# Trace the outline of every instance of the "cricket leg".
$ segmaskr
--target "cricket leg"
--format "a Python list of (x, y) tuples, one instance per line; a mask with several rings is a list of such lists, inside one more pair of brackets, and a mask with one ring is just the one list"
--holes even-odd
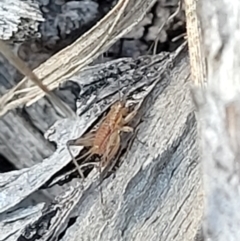
[(104, 208), (103, 193), (101, 185), (102, 181), (101, 180), (101, 172), (102, 174), (101, 165), (101, 160), (99, 164), (98, 162), (97, 169), (99, 173), (99, 186), (100, 200), (103, 218), (105, 216), (104, 209)]
[(98, 163), (94, 162), (90, 162), (86, 163), (82, 164), (81, 163), (80, 168), (92, 165), (96, 167), (100, 166), (99, 165)]
[(69, 145), (76, 146), (81, 146), (88, 147), (92, 146), (95, 135), (94, 133), (89, 133), (83, 137), (78, 138), (73, 140), (70, 140), (68, 141)]
[(110, 160), (112, 160), (118, 151), (120, 146), (120, 138), (119, 131), (117, 130), (110, 135), (106, 148), (106, 150), (103, 156), (101, 163), (100, 163), (102, 167), (107, 166)]
[(138, 113), (137, 110), (134, 110), (128, 114), (124, 119), (123, 123), (124, 125), (128, 123), (133, 120), (133, 119), (136, 115)]
[(134, 130), (132, 127), (128, 126), (124, 126), (119, 130), (122, 132), (133, 132)]
[[(67, 145), (67, 148), (69, 152), (73, 162), (76, 167), (79, 174), (82, 179), (84, 180), (84, 176), (82, 171), (79, 166), (76, 159), (73, 155), (70, 149), (70, 146), (91, 146), (92, 142), (93, 138), (92, 140), (93, 136), (92, 135), (88, 135), (88, 136), (84, 138), (80, 138), (73, 140), (69, 140), (66, 145)], [(90, 151), (88, 154), (88, 152), (83, 156), (86, 156), (90, 154)]]
[(108, 174), (109, 170), (113, 170), (112, 169), (115, 165), (119, 156), (117, 154), (119, 150), (120, 146), (120, 142), (121, 142), (120, 136), (118, 132), (116, 132), (117, 134), (115, 137), (114, 145), (112, 146), (108, 155), (108, 161), (106, 162), (107, 164), (105, 168), (104, 173), (102, 173), (102, 180), (106, 174), (107, 172)]
[(67, 142), (67, 148), (73, 162), (76, 167), (81, 178), (84, 180), (84, 175), (77, 162), (77, 161), (73, 155), (70, 149), (71, 148), (69, 147), (74, 145), (69, 145)]

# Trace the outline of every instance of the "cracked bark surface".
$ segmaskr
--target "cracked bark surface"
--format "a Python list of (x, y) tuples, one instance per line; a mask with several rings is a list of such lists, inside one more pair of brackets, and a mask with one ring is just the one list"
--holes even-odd
[[(122, 59), (87, 68), (79, 75), (72, 78), (76, 85), (77, 94), (67, 97), (68, 101), (75, 98), (81, 89), (78, 111), (82, 115), (78, 121), (60, 120), (57, 125), (48, 133), (50, 140), (57, 143), (58, 147), (54, 154), (54, 147), (42, 137), (42, 133), (59, 117), (43, 98), (25, 111), (27, 118), (31, 117), (30, 126), (22, 116), (15, 118), (17, 109), (1, 118), (5, 132), (2, 136), (2, 143), (7, 133), (12, 153), (7, 153), (3, 144), (0, 151), (14, 158), (20, 158), (19, 171), (6, 173), (0, 176), (1, 189), (0, 194), (0, 240), (143, 240), (193, 240), (196, 236), (202, 214), (202, 192), (196, 123), (193, 106), (189, 90), (190, 76), (189, 62), (186, 50), (177, 55), (166, 53), (155, 56), (144, 56), (134, 59), (130, 58)], [(132, 89), (144, 91), (140, 87), (153, 85), (153, 89), (149, 92), (141, 106), (137, 120), (139, 125), (137, 135), (129, 152), (123, 148), (120, 167), (102, 183), (103, 194), (105, 203), (102, 208), (99, 199), (98, 181), (93, 170), (88, 176), (83, 191), (79, 187), (79, 181), (70, 163), (70, 158), (65, 148), (66, 140), (82, 134), (90, 124), (86, 116), (90, 115), (91, 123), (111, 104), (112, 99), (106, 103), (103, 97), (110, 96), (113, 90), (111, 86), (118, 90), (117, 82), (127, 86), (133, 81)], [(30, 205), (28, 200), (34, 195), (39, 195), (43, 191), (47, 191), (49, 200), (43, 200), (37, 197)], [(9, 69), (2, 66), (4, 75), (1, 81), (9, 85), (7, 77)], [(127, 136), (124, 140), (124, 148), (130, 143)], [(90, 110), (85, 113), (85, 106), (90, 103)], [(95, 109), (95, 103), (101, 103), (100, 113), (99, 107)], [(23, 131), (24, 135), (18, 136), (19, 128)], [(81, 148), (74, 148), (74, 154), (78, 153)], [(23, 168), (27, 160), (29, 161), (28, 168)], [(50, 115), (53, 119), (45, 118), (50, 111)], [(101, 215), (104, 209), (105, 216)]]
[[(14, 110), (0, 119), (1, 130), (0, 145), (1, 155), (6, 158), (15, 165), (16, 169), (20, 169), (41, 162), (42, 159), (50, 155), (54, 150), (54, 146), (50, 143), (45, 141), (42, 135), (55, 121), (61, 119), (57, 112), (45, 98), (43, 98), (31, 107), (27, 108)], [(6, 90), (16, 85), (16, 80), (18, 76), (15, 69), (10, 66), (6, 61), (1, 59), (0, 73), (2, 74), (1, 84), (2, 83), (0, 91), (2, 95), (6, 93)], [(76, 98), (78, 95), (80, 90), (78, 85), (69, 82), (63, 87), (61, 87), (58, 93), (73, 109), (76, 109)], [(136, 2), (131, 2), (130, 10), (131, 6), (135, 6), (139, 17), (138, 21), (143, 17), (147, 7), (154, 3), (154, 1), (145, 2), (140, 1)], [(46, 194), (46, 201), (51, 200), (62, 188), (53, 187), (54, 190), (49, 190)], [(58, 65), (62, 62), (56, 59), (56, 65), (52, 64), (45, 68), (44, 69), (44, 73), (51, 67), (55, 67), (57, 71), (53, 73), (58, 75), (57, 79), (59, 79), (59, 74), (62, 75), (61, 70)], [(127, 32), (136, 24), (129, 17), (127, 21), (123, 21), (127, 26), (130, 21)], [(33, 198), (31, 202), (45, 198), (37, 196)], [(65, 50), (66, 55), (63, 59), (70, 56), (69, 51)], [(81, 57), (73, 51), (76, 55), (76, 59), (81, 60)], [(90, 36), (95, 36), (94, 31), (90, 32)], [(117, 41), (117, 38), (113, 38), (112, 42)], [(92, 54), (91, 46), (88, 49)], [(74, 43), (72, 47), (78, 48)], [(89, 43), (86, 36), (86, 43), (89, 44)], [(53, 61), (54, 55), (49, 61)], [(125, 31), (124, 27), (120, 32)], [(71, 65), (72, 60), (68, 61)], [(21, 145), (24, 141), (25, 145)], [(24, 137), (22, 139), (22, 132)], [(66, 65), (64, 69), (66, 71)]]
[[(60, 120), (48, 134), (51, 141), (58, 142), (58, 148), (54, 154), (41, 163), (26, 169), (1, 175), (1, 224), (4, 231), (0, 237), (5, 240), (56, 240), (157, 240), (193, 240), (196, 234), (202, 214), (202, 194), (196, 122), (189, 89), (190, 75), (189, 62), (186, 49), (178, 53), (165, 53), (154, 56), (143, 56), (136, 59), (126, 58), (87, 68), (77, 77), (73, 80), (83, 88), (80, 108), (94, 99), (86, 113), (83, 107), (77, 110), (82, 114), (79, 120)], [(112, 93), (118, 98), (119, 81), (122, 86), (145, 92), (143, 87), (152, 86), (141, 105), (137, 119), (138, 129), (137, 135), (130, 150), (122, 152), (120, 167), (102, 183), (104, 206), (100, 205), (97, 173), (93, 171), (87, 176), (83, 192), (80, 188), (78, 179), (68, 164), (71, 160), (65, 146), (66, 140), (79, 136), (90, 124), (88, 118), (93, 122), (113, 100)], [(66, 191), (52, 200), (51, 205), (43, 205), (39, 203), (33, 206), (25, 205), (21, 202), (39, 189), (46, 189), (59, 184), (66, 186)], [(11, 202), (3, 204), (5, 194)], [(100, 112), (95, 103), (102, 103)], [(74, 148), (74, 155), (78, 153), (81, 148)], [(104, 96), (111, 97), (110, 101), (103, 100)], [(9, 219), (14, 220), (15, 225), (8, 223)], [(123, 139), (127, 147), (129, 138)], [(91, 81), (92, 85), (85, 85)]]

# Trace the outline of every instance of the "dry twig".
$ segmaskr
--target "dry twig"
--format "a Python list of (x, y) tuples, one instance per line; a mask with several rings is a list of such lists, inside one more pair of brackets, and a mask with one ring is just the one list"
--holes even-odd
[(189, 53), (191, 69), (192, 80), (195, 85), (204, 86), (206, 83), (206, 66), (205, 59), (202, 48), (202, 37), (200, 32), (199, 21), (198, 19), (196, 10), (197, 0), (184, 0), (185, 2), (186, 21), (187, 29), (188, 47), (189, 45)]
[[(43, 85), (41, 81), (21, 59), (13, 53), (9, 47), (1, 40), (0, 41), (0, 51), (13, 66), (17, 69), (30, 80), (35, 84), (43, 91), (48, 95), (49, 99), (55, 106), (59, 108), (59, 109), (65, 117), (70, 117), (75, 116), (74, 112), (70, 109), (70, 107), (65, 104), (61, 99), (52, 92), (44, 85)], [(2, 100), (4, 101), (4, 97)]]
[(171, 14), (168, 18), (160, 27), (157, 34), (157, 37), (153, 44), (153, 53), (156, 54), (157, 50), (157, 42), (158, 44), (160, 34), (165, 25), (167, 24), (176, 17), (181, 10), (182, 8), (182, 0), (179, 0), (177, 9), (175, 10), (173, 14)]

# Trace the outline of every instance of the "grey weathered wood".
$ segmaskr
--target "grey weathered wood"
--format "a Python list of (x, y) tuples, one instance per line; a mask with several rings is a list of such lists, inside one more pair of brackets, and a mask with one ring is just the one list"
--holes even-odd
[(240, 37), (239, 33), (240, 5), (239, 1), (211, 1), (203, 0), (198, 2), (198, 13), (201, 24), (201, 28), (203, 37), (203, 47), (207, 63), (208, 77), (207, 75), (208, 87), (203, 91), (197, 91), (194, 96), (198, 109), (198, 116), (200, 121), (202, 145), (202, 154), (204, 178), (205, 210), (203, 228), (205, 239), (213, 241), (234, 240), (239, 240), (240, 236), (240, 231), (239, 227), (240, 221), (240, 191), (239, 158), (240, 136), (239, 132), (240, 128), (240, 112), (239, 108), (240, 102), (239, 94), (240, 90), (240, 76), (239, 72), (240, 62), (240, 54), (239, 45)]
[[(198, 143), (196, 133), (196, 122), (189, 90), (189, 62), (185, 51), (179, 53), (175, 59), (174, 54), (169, 56), (142, 57), (138, 60), (126, 63), (129, 59), (122, 61), (121, 68), (126, 70), (127, 76), (118, 75), (116, 80), (135, 81), (134, 89), (138, 83), (147, 84), (152, 78), (153, 89), (141, 105), (137, 119), (142, 118), (142, 123), (138, 126), (139, 130), (131, 148), (122, 158), (123, 163), (117, 171), (102, 183), (103, 193), (105, 204), (101, 207), (98, 188), (98, 180), (93, 172), (87, 177), (83, 192), (77, 183), (73, 184), (71, 189), (66, 193), (61, 195), (49, 206), (43, 211), (40, 207), (37, 212), (42, 212), (41, 218), (28, 227), (17, 230), (18, 235), (22, 234), (25, 239), (33, 239), (40, 234), (41, 240), (52, 240), (62, 231), (66, 231), (60, 240), (184, 240), (193, 240), (198, 228), (202, 212), (202, 200), (201, 177), (199, 167)], [(48, 131), (48, 136), (54, 141), (58, 141), (58, 149), (54, 155), (33, 167), (13, 173), (6, 173), (1, 179), (1, 185), (6, 194), (12, 197), (12, 203), (2, 203), (6, 200), (1, 198), (1, 218), (5, 214), (7, 209), (16, 205), (29, 194), (40, 187), (55, 173), (70, 161), (69, 155), (64, 148), (65, 141), (70, 138), (76, 137), (87, 128), (86, 123), (90, 124), (86, 117), (89, 112), (86, 112), (77, 122), (73, 120), (71, 125), (68, 120), (60, 121)], [(107, 96), (117, 90), (118, 85), (116, 81), (112, 82), (111, 75), (105, 77), (107, 82), (114, 83), (113, 88), (104, 87), (103, 91), (95, 91), (89, 95), (83, 95), (82, 100), (97, 96), (94, 102), (103, 98), (102, 94)], [(103, 111), (96, 111), (90, 106), (91, 120)], [(73, 224), (69, 225), (68, 221), (71, 216), (77, 218)], [(137, 63), (138, 68), (134, 70), (128, 67)], [(7, 240), (13, 240), (14, 229)], [(143, 76), (142, 82), (133, 78)], [(109, 73), (115, 70), (109, 64)], [(100, 104), (104, 110), (108, 103)], [(23, 189), (15, 183), (21, 183), (24, 187)], [(102, 218), (102, 207), (106, 215)], [(104, 75), (108, 71), (98, 71)], [(78, 148), (73, 148), (76, 154)], [(32, 218), (38, 218), (33, 213)]]
[[(176, 72), (172, 74), (171, 82), (161, 95), (161, 82), (152, 95), (153, 99), (146, 104), (146, 112), (144, 118), (148, 117), (141, 126), (138, 137), (144, 144), (140, 145), (137, 139), (131, 151), (126, 157), (123, 164), (117, 172), (116, 177), (103, 183), (104, 188), (103, 192), (105, 203), (102, 208), (99, 201), (99, 193), (95, 191), (88, 195), (82, 200), (78, 210), (79, 215), (75, 225), (70, 226), (62, 240), (168, 240), (193, 240), (197, 226), (201, 218), (201, 184), (198, 166), (198, 150), (196, 140), (196, 125), (189, 92), (188, 82), (189, 70), (186, 63), (180, 62)], [(107, 213), (105, 218), (102, 217), (101, 208)]]
[[(14, 32), (3, 32), (2, 39), (7, 39), (11, 38), (11, 41), (24, 41), (30, 38), (34, 39), (34, 32), (40, 37), (43, 45), (52, 45), (58, 40), (67, 40), (54, 47), (65, 46), (69, 41), (64, 32), (64, 28), (68, 34), (77, 27), (76, 21), (81, 22), (81, 31), (85, 31), (87, 26), (95, 20), (100, 17), (97, 13), (97, 3), (91, 1), (78, 3), (73, 1), (68, 2), (62, 7), (60, 12), (56, 11), (60, 8), (60, 5), (54, 6), (58, 3), (48, 3), (47, 7), (56, 10), (55, 14), (55, 24), (53, 29), (52, 23), (53, 19), (50, 13), (43, 18), (38, 6), (42, 4), (38, 1), (33, 2), (20, 0), (12, 2), (8, 1), (1, 1), (0, 6), (2, 7), (3, 23), (1, 26), (4, 31), (11, 29), (9, 25), (14, 23)], [(48, 101), (44, 98), (29, 108), (24, 109), (24, 113), (13, 111), (0, 119), (0, 153), (18, 169), (29, 167), (39, 162), (53, 153), (54, 146), (44, 139), (42, 134), (57, 120), (61, 117)], [(0, 90), (1, 95), (5, 93), (7, 89), (16, 85), (19, 77), (15, 69), (11, 67), (5, 59), (1, 57), (0, 66), (0, 71), (1, 75), (0, 82), (1, 85)], [(33, 201), (45, 199), (45, 201), (54, 198), (52, 197), (61, 191), (63, 188), (55, 187), (43, 195), (33, 198)], [(28, 60), (30, 66), (38, 66), (41, 61), (41, 53), (31, 54)], [(64, 100), (74, 108), (76, 96), (70, 91), (65, 91)], [(76, 26), (71, 27), (63, 24), (65, 21), (75, 21)], [(5, 21), (5, 17), (7, 21), (10, 13), (16, 15), (10, 18), (12, 22)], [(61, 23), (61, 33), (59, 33), (58, 26)], [(33, 16), (39, 12), (39, 19)], [(79, 18), (76, 18), (76, 11), (78, 11)], [(41, 21), (46, 20), (39, 25), (41, 15)], [(60, 95), (63, 96), (63, 91), (60, 91)], [(27, 10), (30, 13), (24, 14)], [(19, 22), (14, 22), (16, 18)], [(31, 29), (32, 32), (27, 31)], [(74, 15), (74, 20), (72, 18)], [(60, 34), (60, 36), (55, 35)]]
[[(70, 162), (70, 156), (66, 148), (67, 141), (78, 137), (89, 127), (109, 104), (113, 102), (111, 95), (115, 93), (115, 99), (119, 97), (118, 91), (119, 89), (119, 84), (123, 87), (128, 87), (131, 82), (133, 90), (140, 86), (144, 86), (146, 87), (157, 81), (164, 72), (172, 63), (172, 56), (164, 53), (155, 57), (140, 57), (135, 61), (130, 58), (114, 61), (107, 64), (99, 65), (103, 67), (100, 69), (98, 65), (93, 67), (88, 68), (79, 75), (78, 82), (82, 89), (82, 95), (79, 100), (80, 107), (78, 109), (79, 114), (81, 114), (81, 118), (69, 120), (70, 119), (59, 120), (47, 133), (49, 140), (57, 143), (58, 147), (57, 151), (50, 157), (29, 169), (22, 169), (14, 176), (14, 180), (7, 177), (12, 177), (12, 173), (6, 173), (2, 175), (1, 180), (4, 187), (0, 195), (1, 199), (0, 206), (0, 212), (2, 212), (13, 206), (33, 192), (47, 181), (51, 176)], [(100, 93), (98, 89), (99, 84), (91, 85), (89, 87), (89, 83), (96, 82), (96, 76), (100, 83), (107, 86)], [(38, 172), (37, 181), (33, 177), (32, 181), (25, 179), (25, 176), (31, 176)], [(88, 105), (91, 106), (90, 110), (82, 114)], [(107, 100), (101, 95), (110, 96), (110, 100)], [(98, 105), (92, 106), (96, 102), (102, 102), (101, 106)], [(141, 74), (145, 74), (149, 78), (141, 78)], [(93, 103), (89, 102), (94, 96), (96, 97)], [(22, 145), (19, 139), (20, 143), (16, 142), (15, 145)], [(122, 71), (124, 71), (124, 76), (120, 76)], [(155, 68), (150, 68), (152, 64)], [(19, 191), (17, 197), (14, 196)], [(113, 79), (114, 72), (116, 76)], [(56, 128), (58, 130), (51, 131)], [(82, 148), (74, 148), (78, 150)], [(8, 196), (8, 200), (4, 198)], [(76, 82), (78, 80), (73, 78)]]
[[(52, 154), (55, 148), (52, 144), (45, 140), (41, 133), (45, 132), (55, 121), (61, 118), (46, 99), (42, 99), (32, 107), (27, 109), (23, 114), (15, 110), (8, 113), (0, 119), (0, 153), (18, 169), (29, 167), (40, 162), (45, 158)], [(1, 83), (0, 92), (1, 95), (7, 91), (5, 90), (16, 83), (16, 71), (4, 60), (0, 58), (0, 85)], [(63, 188), (55, 187), (51, 190), (45, 191), (41, 194), (35, 195), (30, 198), (31, 201), (41, 200), (50, 201)], [(69, 99), (73, 96), (69, 95)]]
[(43, 21), (44, 19), (40, 10), (39, 11), (39, 6), (37, 2), (34, 0), (35, 1), (27, 0), (26, 1), (20, 0), (1, 0), (0, 5), (0, 17), (1, 21), (0, 28), (0, 38), (4, 40), (8, 40), (12, 37), (14, 33), (18, 32), (20, 28), (24, 28), (24, 24), (22, 22), (22, 18), (29, 21), (28, 22), (28, 27), (31, 26), (31, 30), (36, 32), (37, 33), (38, 32), (38, 28), (39, 22)]
[[(27, 40), (33, 41), (36, 39), (41, 40), (42, 45), (48, 47), (48, 49), (56, 47), (59, 48), (66, 46), (69, 42), (68, 36), (73, 32), (77, 30), (79, 35), (86, 31), (90, 26), (102, 17), (98, 8), (101, 8), (97, 2), (91, 0), (79, 1), (57, 1), (27, 0), (2, 0), (0, 3), (0, 14), (1, 18), (0, 31), (0, 39), (7, 40), (11, 42), (24, 42)], [(58, 41), (60, 40), (66, 40), (64, 41)]]
[(24, 225), (30, 224), (35, 221), (42, 216), (42, 210), (44, 207), (44, 203), (42, 203), (34, 206), (30, 206), (20, 207), (13, 211), (12, 212), (1, 215), (0, 219), (1, 239), (2, 240), (16, 240), (23, 229)]
[[(147, 11), (152, 7), (156, 0), (139, 0), (134, 2), (127, 0), (121, 0), (107, 15), (85, 34), (79, 38), (71, 45), (56, 54), (34, 70), (38, 77), (42, 79), (43, 83), (48, 86), (51, 91), (70, 78), (75, 74), (90, 64), (119, 39), (132, 30), (144, 17)], [(11, 109), (16, 108), (21, 104), (31, 105), (44, 96), (44, 93), (36, 86), (32, 86), (27, 78), (24, 78), (19, 84), (14, 91), (14, 96), (8, 96), (9, 98), (4, 97), (1, 103), (1, 113), (2, 115)], [(27, 87), (27, 91), (23, 89)]]
[[(59, 114), (53, 109), (45, 99), (42, 99), (31, 108), (24, 109), (24, 113), (22, 114), (15, 111), (11, 114), (5, 115), (2, 122), (0, 124), (1, 137), (0, 144), (1, 154), (4, 156), (18, 168), (20, 169), (27, 166), (31, 166), (35, 163), (38, 163), (52, 152), (53, 146), (44, 140), (40, 134), (46, 131), (47, 128), (60, 118)], [(0, 66), (1, 73), (3, 77), (0, 81), (4, 86), (0, 91), (2, 95), (7, 87), (8, 89), (16, 84), (16, 77), (13, 72), (16, 72), (10, 66), (6, 66), (6, 62), (2, 61), (4, 66)], [(130, 21), (123, 21), (124, 27), (123, 31), (127, 30), (128, 31), (142, 18), (146, 9), (152, 5), (155, 1), (138, 1), (133, 9), (130, 5), (131, 12), (136, 6), (138, 13), (138, 17), (136, 22), (131, 21), (132, 16), (130, 13)], [(96, 4), (92, 3), (91, 5), (90, 2), (86, 8), (96, 12)], [(48, 67), (43, 69), (45, 73), (48, 69), (54, 65), (48, 65)], [(90, 14), (91, 17), (86, 19), (94, 20), (91, 18), (97, 14)], [(110, 41), (114, 43), (120, 35)], [(68, 95), (67, 102), (73, 97)], [(15, 121), (12, 120), (12, 115), (16, 116)], [(5, 137), (7, 136), (11, 137), (10, 141)], [(76, 55), (76, 59), (83, 60)], [(21, 135), (22, 131), (24, 134), (24, 139)], [(69, 52), (65, 54), (70, 57)], [(65, 14), (69, 13), (66, 9)], [(80, 20), (81, 22), (82, 15), (81, 13)], [(71, 2), (67, 2), (68, 6)], [(103, 31), (103, 35), (107, 33)], [(92, 49), (89, 53), (93, 53)], [(24, 147), (21, 143), (25, 143)], [(80, 9), (83, 7), (81, 4)], [(77, 63), (76, 66), (80, 67)], [(134, 2), (128, 2), (132, 4)], [(92, 36), (95, 36), (94, 32)], [(37, 134), (33, 136), (35, 132)], [(91, 58), (90, 63), (93, 59)], [(67, 62), (72, 62), (72, 60)], [(84, 64), (86, 64), (84, 60)], [(35, 62), (34, 66), (36, 66)], [(97, 51), (93, 46), (93, 47)]]

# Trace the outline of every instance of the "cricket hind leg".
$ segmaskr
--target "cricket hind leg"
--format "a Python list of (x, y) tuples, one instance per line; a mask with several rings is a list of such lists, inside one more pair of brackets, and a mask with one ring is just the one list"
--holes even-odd
[(82, 179), (84, 180), (84, 175), (77, 162), (77, 161), (72, 153), (70, 149), (70, 146), (73, 146), (71, 145), (69, 145), (67, 142), (67, 148), (73, 162), (75, 166), (76, 167), (79, 174)]
[(134, 118), (137, 114), (138, 113), (137, 110), (135, 110), (131, 111), (123, 120), (123, 124), (122, 122), (123, 126), (124, 126), (133, 120)]
[(106, 145), (106, 150), (104, 154), (103, 155), (101, 163), (100, 161), (100, 166), (103, 167), (107, 165), (108, 165), (109, 161), (112, 160), (117, 153), (119, 149), (120, 145), (120, 136), (118, 130), (116, 130), (110, 135), (107, 146)]
[[(66, 145), (67, 145), (68, 153), (69, 151), (72, 160), (77, 169), (78, 172), (81, 178), (84, 180), (84, 175), (80, 167), (77, 162), (77, 160), (73, 155), (70, 149), (70, 146), (83, 146), (85, 147), (92, 146), (94, 135), (95, 134), (91, 133), (86, 136), (81, 138), (78, 138), (73, 140), (69, 140)], [(81, 159), (87, 156), (90, 158), (88, 155), (92, 154), (91, 153), (91, 149), (81, 157)]]
[(128, 123), (133, 120), (133, 118), (137, 115), (138, 111), (136, 110), (134, 110), (128, 114), (125, 118), (125, 123)]

